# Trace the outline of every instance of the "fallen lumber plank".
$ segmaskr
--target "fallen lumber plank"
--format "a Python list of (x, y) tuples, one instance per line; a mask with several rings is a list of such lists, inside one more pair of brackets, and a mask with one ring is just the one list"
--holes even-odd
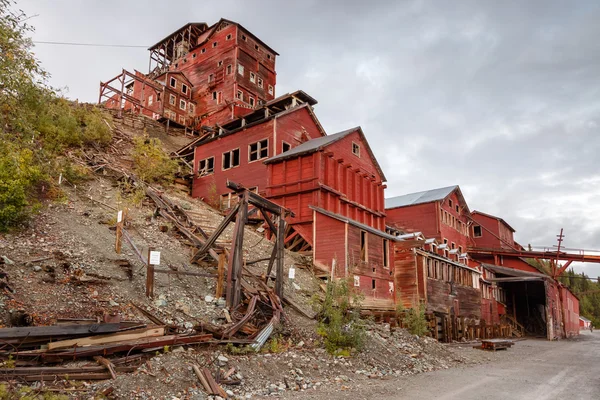
[(0, 339), (28, 338), (41, 337), (74, 336), (92, 335), (118, 332), (123, 326), (119, 323), (103, 323), (101, 324), (92, 324), (80, 325), (76, 324), (70, 325), (38, 326), (25, 327), (7, 328), (0, 329)]
[(208, 382), (201, 371), (197, 365), (192, 365), (193, 370), (203, 386), (205, 390), (208, 394), (214, 394), (212, 389)]
[(129, 331), (122, 333), (117, 333), (113, 334), (88, 337), (52, 342), (48, 344), (48, 350), (53, 350), (63, 348), (73, 347), (74, 346), (81, 347), (121, 342), (152, 337), (164, 336), (165, 332), (165, 327), (150, 327), (152, 328), (147, 328)]
[(94, 358), (98, 364), (99, 364), (106, 368), (110, 374), (112, 379), (116, 379), (116, 375), (115, 366), (107, 359), (101, 356), (95, 356)]
[[(106, 368), (104, 366), (84, 367), (54, 367), (43, 366), (39, 367), (27, 367), (5, 368), (0, 369), (0, 377), (11, 376), (21, 376), (44, 375), (59, 375), (79, 373), (102, 373), (106, 372)], [(116, 372), (132, 372), (138, 368), (134, 366), (118, 366), (114, 368)]]
[(50, 352), (26, 353), (13, 354), (16, 357), (41, 357), (45, 361), (58, 361), (91, 357), (97, 355), (101, 355), (105, 356), (121, 352), (140, 352), (145, 349), (150, 348), (162, 347), (166, 345), (171, 346), (186, 344), (210, 343), (213, 338), (213, 334), (206, 334), (202, 335), (195, 335), (191, 336), (173, 335), (157, 337), (151, 337), (144, 339), (111, 344), (100, 346), (95, 346), (80, 348), (65, 349), (62, 351), (54, 353)]
[(283, 298), (283, 302), (285, 303), (301, 314), (307, 318), (312, 319), (316, 318), (314, 313), (310, 313), (304, 309), (299, 305), (284, 295)]

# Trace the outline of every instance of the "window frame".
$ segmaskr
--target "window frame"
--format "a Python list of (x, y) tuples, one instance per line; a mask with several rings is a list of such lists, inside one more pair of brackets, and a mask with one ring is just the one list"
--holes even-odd
[[(222, 167), (222, 171), (231, 170), (229, 169), (235, 168), (240, 166), (241, 163), (240, 154), (241, 156), (240, 147), (222, 153), (222, 161), (221, 165)], [(224, 164), (226, 154), (229, 154), (230, 166), (226, 168)], [(233, 165), (233, 153), (236, 152), (237, 150), (237, 155), (238, 161), (237, 165)]]
[[(473, 236), (474, 238), (478, 238), (482, 237), (482, 233), (483, 231), (481, 225), (473, 225)], [(479, 234), (477, 235), (475, 231), (476, 228), (480, 229), (479, 230)]]
[(216, 41), (212, 43), (212, 48), (216, 48), (218, 46), (218, 42)]
[[(187, 101), (186, 103), (185, 99), (180, 99), (179, 105), (179, 109), (180, 109), (185, 111), (187, 108)], [(182, 106), (183, 103), (183, 108)]]
[(256, 103), (254, 97), (250, 96), (248, 96), (248, 104), (252, 107), (254, 107)]
[[(267, 136), (267, 138), (265, 138), (249, 144), (248, 147), (248, 162), (249, 164), (255, 162), (265, 159), (269, 157), (270, 144), (270, 140)], [(258, 156), (258, 158), (254, 160), (252, 160), (251, 153), (252, 155), (251, 146), (255, 144), (259, 144), (260, 146), (258, 146), (256, 152)], [(260, 154), (263, 149), (262, 144), (261, 146), (260, 143), (265, 141), (267, 142), (266, 146), (267, 154), (265, 157), (260, 157)]]
[(249, 74), (249, 79), (251, 83), (256, 83), (256, 75), (255, 73), (251, 71)]
[(226, 66), (226, 75), (228, 75), (232, 74), (233, 69), (232, 68), (232, 64), (230, 64)]
[[(284, 153), (292, 149), (292, 148), (291, 144), (287, 143), (286, 141), (282, 141), (282, 150), (281, 148), (282, 153)], [(288, 148), (286, 151), (284, 148), (285, 145), (289, 146), (288, 147)]]
[(243, 77), (245, 72), (245, 69), (243, 65), (242, 64), (238, 64), (237, 71), (237, 73)]
[[(204, 177), (209, 175), (214, 174), (214, 156), (212, 156), (201, 160), (200, 159), (198, 163), (197, 170), (198, 172), (195, 174), (198, 175), (200, 177)], [(211, 170), (205, 174), (203, 175), (199, 175), (199, 172), (201, 170), (200, 166), (202, 162), (207, 162), (212, 159), (212, 163), (213, 165)]]
[[(359, 144), (353, 141), (352, 142), (352, 154), (360, 158), (361, 156), (361, 149)], [(355, 152), (355, 149), (357, 149), (357, 152)]]
[(241, 101), (245, 101), (242, 99), (244, 98), (244, 94), (243, 91), (238, 89), (236, 93), (236, 99), (237, 99)]
[(364, 262), (368, 262), (368, 235), (367, 231), (361, 230), (360, 231), (360, 261)]
[(268, 92), (270, 95), (274, 95), (274, 88), (273, 86), (269, 84), (268, 87)]
[(232, 38), (232, 34), (229, 34), (226, 36), (226, 40), (231, 40)]
[(148, 106), (151, 106), (153, 103), (153, 95), (149, 95), (147, 101)]
[(173, 77), (170, 77), (169, 82), (169, 86), (176, 89), (177, 87), (177, 79)]
[(259, 88), (263, 88), (264, 86), (263, 79), (259, 77), (257, 77), (257, 85)]
[(176, 102), (177, 98), (176, 95), (172, 94), (170, 94), (169, 97), (169, 104), (173, 106), (176, 106), (177, 103)]

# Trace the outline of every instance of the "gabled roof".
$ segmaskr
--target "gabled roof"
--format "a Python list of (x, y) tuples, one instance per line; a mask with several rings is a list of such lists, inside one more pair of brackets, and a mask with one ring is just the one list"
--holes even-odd
[(213, 25), (208, 29), (210, 32), (209, 34), (202, 37), (203, 40), (196, 45), (198, 46), (192, 46), (195, 47), (200, 46), (210, 39), (217, 29), (216, 29), (221, 23), (225, 22), (229, 24), (237, 26), (243, 30), (248, 34), (256, 41), (275, 55), (278, 56), (279, 54), (255, 35), (247, 29), (240, 24), (234, 21), (222, 18), (218, 22)]
[(494, 216), (490, 214), (484, 213), (480, 211), (475, 210), (470, 214), (477, 214), (488, 217), (492, 219), (495, 219), (502, 223), (514, 233), (515, 232), (516, 232), (514, 228), (513, 228), (503, 219), (499, 217)]
[(385, 207), (386, 209), (402, 207), (444, 200), (449, 195), (459, 187), (457, 184), (452, 186), (412, 193), (391, 198), (385, 199)]
[(590, 322), (592, 321), (580, 315), (579, 318), (581, 320), (585, 322)]
[(313, 210), (329, 217), (349, 224), (363, 230), (374, 234), (389, 240), (398, 241), (404, 241), (404, 239), (394, 236), (367, 225), (359, 222), (347, 217), (315, 206), (309, 205), (309, 208)]
[(382, 181), (386, 181), (385, 176), (372, 151), (360, 126), (358, 126), (353, 128), (330, 135), (318, 138), (312, 139), (299, 145), (284, 153), (279, 154), (264, 161), (265, 164), (282, 161), (290, 158), (294, 158), (299, 156), (316, 152), (338, 141), (355, 132), (357, 132), (365, 144), (368, 152), (377, 170), (381, 177)]

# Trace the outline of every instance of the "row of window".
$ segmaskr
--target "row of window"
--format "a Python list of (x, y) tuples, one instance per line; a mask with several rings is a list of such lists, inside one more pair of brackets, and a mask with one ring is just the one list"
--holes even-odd
[[(172, 77), (170, 77), (169, 82), (169, 86), (175, 89), (177, 89), (179, 82), (176, 78)], [(189, 88), (185, 83), (181, 82), (180, 85), (181, 92), (184, 94), (188, 94), (189, 92)]]
[[(250, 82), (256, 84), (259, 88), (263, 88), (264, 86), (263, 79), (257, 76), (255, 72), (250, 71), (249, 74), (249, 78)], [(245, 68), (242, 64), (238, 64), (238, 74), (244, 77), (245, 72)], [(268, 93), (272, 95), (274, 94), (274, 90), (273, 86), (269, 84), (268, 87)]]
[(472, 271), (435, 259), (427, 257), (426, 259), (427, 273), (428, 278), (436, 279), (451, 282), (470, 287), (479, 288), (479, 275)]
[[(364, 262), (368, 262), (368, 233), (365, 231), (360, 231), (360, 260)], [(383, 265), (384, 268), (389, 268), (389, 241), (382, 238)]]
[[(179, 108), (182, 110), (189, 110), (189, 113), (192, 114), (195, 112), (195, 106), (192, 102), (187, 103), (185, 99), (180, 99), (179, 104)], [(169, 99), (169, 104), (175, 106), (176, 106), (177, 97), (173, 94), (170, 94)], [(149, 98), (149, 104), (152, 104), (151, 95)]]
[(489, 285), (484, 283), (482, 286), (482, 298), (486, 299), (490, 299), (494, 298), (497, 301), (506, 304), (506, 293), (501, 287)]
[[(253, 143), (248, 146), (248, 158), (249, 162), (257, 161), (268, 157), (269, 153), (269, 139), (265, 139), (260, 141)], [(240, 165), (240, 148), (222, 153), (222, 170), (224, 171), (236, 167)], [(205, 176), (214, 173), (214, 157), (210, 157), (199, 161), (198, 172), (199, 176)], [(286, 151), (292, 147), (287, 143), (283, 142), (282, 150)]]
[(458, 231), (463, 235), (468, 236), (468, 231), (467, 224), (464, 223), (456, 217), (440, 207), (442, 218), (442, 222), (447, 225), (450, 226)]
[[(353, 276), (354, 280), (354, 286), (356, 287), (360, 287), (360, 276), (355, 275)], [(390, 281), (388, 281), (388, 289), (390, 293), (394, 293), (394, 283)], [(377, 283), (376, 279), (371, 279), (371, 289), (376, 291), (377, 287), (376, 283)]]

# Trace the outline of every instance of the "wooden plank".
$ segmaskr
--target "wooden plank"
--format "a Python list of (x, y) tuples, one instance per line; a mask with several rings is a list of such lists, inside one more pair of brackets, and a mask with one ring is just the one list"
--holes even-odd
[(98, 364), (99, 364), (105, 367), (111, 375), (112, 379), (116, 379), (116, 374), (114, 365), (107, 359), (101, 356), (96, 356), (94, 358)]
[(224, 286), (225, 266), (225, 253), (221, 253), (219, 256), (218, 267), (218, 273), (216, 289), (216, 298), (218, 299), (222, 297), (223, 295)]
[(100, 345), (112, 343), (116, 343), (130, 340), (134, 340), (152, 337), (164, 336), (165, 331), (165, 327), (155, 327), (153, 328), (148, 328), (137, 330), (129, 331), (125, 333), (87, 337), (75, 339), (52, 342), (48, 344), (48, 350), (51, 350), (76, 346), (81, 347), (85, 346)]
[(0, 339), (20, 338), (49, 337), (65, 336), (88, 335), (112, 333), (119, 331), (122, 327), (120, 323), (103, 323), (105, 324), (67, 325), (40, 326), (9, 328), (4, 328), (0, 329)]
[(213, 394), (213, 391), (210, 385), (202, 373), (197, 365), (192, 365), (193, 370), (196, 375), (200, 381), (205, 390), (208, 394)]
[(192, 258), (191, 262), (195, 262), (199, 260), (201, 256), (205, 254), (209, 249), (212, 246), (227, 227), (235, 218), (238, 213), (240, 206), (239, 202), (228, 214), (227, 217), (222, 220), (218, 227), (214, 230), (212, 234), (194, 255)]

